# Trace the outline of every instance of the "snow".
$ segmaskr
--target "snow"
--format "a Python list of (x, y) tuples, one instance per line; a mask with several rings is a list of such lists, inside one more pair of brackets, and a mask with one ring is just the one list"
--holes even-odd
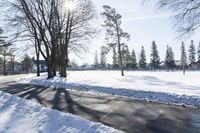
[(46, 80), (46, 74), (44, 74), (39, 78), (32, 74), (23, 77), (18, 81), (22, 83), (27, 83), (55, 87), (75, 90), (78, 91), (84, 91), (92, 93), (100, 93), (109, 94), (143, 100), (161, 102), (175, 104), (180, 104), (189, 105), (193, 106), (200, 107), (200, 72), (186, 72), (186, 75), (184, 76), (181, 71), (175, 72), (155, 72), (135, 71), (131, 71), (125, 72), (125, 76), (121, 77), (119, 71), (70, 71), (67, 78), (62, 78), (56, 77), (50, 80)]
[(0, 91), (0, 132), (3, 133), (20, 133), (24, 132), (31, 133), (37, 133), (35, 132), (42, 133), (81, 133), (121, 133), (121, 131), (118, 131), (113, 128), (105, 126), (103, 124), (91, 122), (87, 120), (77, 116), (67, 113), (62, 113), (55, 110), (49, 109), (42, 106), (26, 100), (18, 98), (18, 97), (10, 95)]

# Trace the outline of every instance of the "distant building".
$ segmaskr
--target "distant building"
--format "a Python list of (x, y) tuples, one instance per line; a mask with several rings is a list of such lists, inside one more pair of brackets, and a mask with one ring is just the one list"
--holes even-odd
[[(40, 73), (41, 72), (47, 72), (48, 66), (45, 60), (39, 60)], [(32, 72), (37, 72), (37, 60), (33, 60), (33, 67)]]
[[(175, 60), (175, 68), (173, 69), (178, 70), (182, 69), (181, 61), (179, 60)], [(165, 70), (166, 69), (165, 62), (166, 61), (161, 61), (160, 65), (161, 69), (161, 70)]]
[(200, 70), (200, 61), (198, 61), (193, 63), (192, 63), (188, 65), (188, 69), (191, 70)]
[(175, 62), (175, 66), (177, 66), (174, 68), (179, 70), (182, 69), (182, 64), (180, 60), (176, 60)]

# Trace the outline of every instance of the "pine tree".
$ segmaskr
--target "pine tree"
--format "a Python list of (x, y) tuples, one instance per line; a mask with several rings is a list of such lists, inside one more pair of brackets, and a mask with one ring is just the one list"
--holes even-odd
[(127, 34), (129, 33), (123, 31), (121, 24), (122, 24), (122, 19), (121, 21), (122, 16), (114, 9), (116, 8), (110, 8), (112, 7), (106, 5), (102, 7), (104, 8), (104, 12), (101, 13), (101, 15), (105, 17), (104, 25), (101, 25), (106, 28), (106, 33), (107, 37), (106, 38), (116, 45), (118, 49), (118, 59), (119, 65), (121, 69), (121, 76), (124, 76), (122, 54), (122, 47), (124, 39), (126, 39), (128, 41), (130, 38), (130, 34)]
[(119, 68), (119, 63), (117, 54), (116, 49), (114, 46), (113, 51), (113, 68), (116, 69), (114, 68)]
[(198, 59), (199, 64), (200, 62), (200, 44), (199, 42), (197, 53)]
[(150, 56), (151, 58), (150, 65), (153, 70), (159, 69), (160, 65), (160, 59), (159, 54), (157, 48), (157, 46), (154, 40), (152, 43), (152, 49), (151, 47), (152, 50)]
[(124, 45), (122, 49), (122, 55), (123, 67), (128, 68), (130, 68), (131, 64), (131, 60), (130, 57), (131, 59), (129, 49), (127, 45)]
[(25, 57), (24, 55), (22, 63), (23, 65), (23, 69), (28, 73), (30, 73), (33, 65), (33, 60), (27, 55), (29, 54), (25, 54)]
[(189, 50), (189, 59), (191, 65), (193, 63), (197, 60), (195, 58), (196, 52), (193, 40), (191, 40), (191, 44)]
[(131, 54), (131, 67), (132, 69), (136, 69), (137, 67), (137, 62), (136, 55), (134, 49), (133, 50)]
[(99, 64), (98, 59), (98, 54), (96, 50), (95, 53), (94, 66), (96, 68), (98, 68)]
[(103, 46), (102, 45), (101, 50), (100, 57), (101, 55), (100, 60), (101, 69), (102, 68), (106, 68), (106, 55), (108, 51), (107, 47)]
[(13, 56), (13, 49), (10, 49), (10, 48), (13, 44), (7, 42), (4, 40), (8, 37), (4, 36), (2, 36), (3, 32), (3, 31), (0, 27), (0, 55), (3, 56), (3, 74), (4, 76), (7, 75), (6, 61), (7, 63), (6, 58), (9, 56)]
[(173, 52), (171, 47), (167, 46), (166, 54), (165, 61), (165, 65), (168, 71), (169, 71), (169, 69), (173, 70), (175, 67), (174, 53)]
[(183, 71), (184, 76), (185, 74), (185, 72), (187, 64), (187, 58), (186, 53), (185, 46), (184, 42), (182, 42), (181, 51), (181, 64)]
[(5, 38), (7, 37), (2, 36), (3, 32), (3, 31), (0, 27), (0, 46), (5, 42)]
[(139, 62), (139, 66), (141, 69), (145, 69), (147, 64), (146, 62), (146, 58), (145, 51), (144, 47), (142, 46), (140, 57)]

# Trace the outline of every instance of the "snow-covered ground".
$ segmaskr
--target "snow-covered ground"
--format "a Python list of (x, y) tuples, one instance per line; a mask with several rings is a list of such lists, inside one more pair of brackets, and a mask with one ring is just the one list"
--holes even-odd
[(10, 95), (0, 91), (0, 133), (23, 133), (21, 132), (30, 133), (83, 133), (121, 133), (121, 131), (118, 131), (110, 127), (105, 126), (99, 123), (95, 123), (68, 113), (62, 113), (55, 110), (49, 109), (46, 108), (42, 106), (26, 100), (18, 98), (18, 97)]
[(200, 72), (186, 72), (185, 76), (180, 72), (137, 72), (133, 71), (125, 72), (125, 76), (121, 77), (119, 71), (69, 71), (67, 79), (56, 77), (50, 80), (46, 80), (46, 74), (44, 74), (39, 78), (32, 74), (25, 76), (21, 77), (19, 82), (24, 83), (28, 83), (47, 86), (52, 86), (60, 88), (71, 89), (79, 91), (86, 91), (92, 93), (103, 93), (134, 98), (144, 100), (161, 102), (177, 104), (194, 105), (192, 106), (200, 107)]

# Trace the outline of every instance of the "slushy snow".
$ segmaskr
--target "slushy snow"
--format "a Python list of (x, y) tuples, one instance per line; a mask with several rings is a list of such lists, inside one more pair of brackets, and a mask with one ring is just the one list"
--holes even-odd
[(186, 72), (185, 76), (180, 72), (146, 72), (140, 71), (142, 72), (133, 71), (125, 72), (125, 76), (121, 77), (119, 71), (69, 71), (66, 79), (64, 78), (56, 77), (50, 80), (46, 80), (47, 74), (44, 74), (40, 77), (36, 77), (34, 73), (26, 76), (21, 77), (19, 81), (21, 83), (27, 83), (46, 86), (50, 86), (60, 88), (70, 89), (78, 91), (85, 91), (91, 93), (100, 93), (126, 97), (143, 100), (174, 104), (182, 104), (191, 106), (200, 107), (200, 72)]
[(67, 113), (62, 113), (55, 110), (49, 109), (42, 106), (34, 103), (30, 101), (25, 100), (0, 91), (0, 133), (54, 133), (123, 133), (120, 131), (118, 131), (113, 128), (105, 126), (105, 125), (99, 123), (95, 123), (74, 115)]

